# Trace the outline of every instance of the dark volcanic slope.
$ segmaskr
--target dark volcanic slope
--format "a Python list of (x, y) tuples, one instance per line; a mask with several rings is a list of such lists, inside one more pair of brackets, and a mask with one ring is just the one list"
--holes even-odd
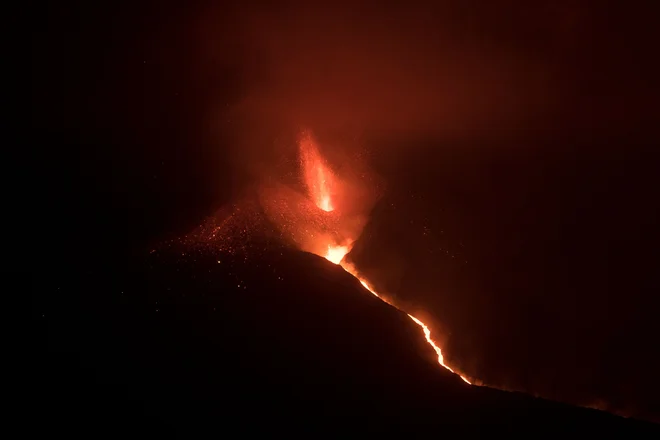
[[(657, 204), (650, 204), (653, 190), (660, 187), (657, 171), (660, 157), (649, 144), (632, 138), (618, 139), (612, 144), (597, 139), (580, 142), (550, 137), (542, 142), (532, 135), (527, 141), (494, 146), (489, 153), (460, 143), (437, 149), (434, 169), (424, 165), (430, 160), (415, 154), (399, 158), (397, 169), (416, 169), (416, 179), (399, 178), (371, 215), (371, 219), (351, 255), (370, 281), (398, 300), (418, 304), (445, 326), (450, 364), (494, 387), (517, 390), (572, 404), (597, 407), (620, 414), (660, 422), (659, 385), (653, 378), (660, 369), (657, 337), (660, 333), (657, 268), (659, 243), (654, 232), (660, 219)], [(611, 145), (628, 145), (632, 148), (611, 149)]]
[(39, 329), (34, 374), (39, 404), (36, 409), (40, 429), (51, 430), (62, 426), (82, 434), (139, 431), (189, 434), (196, 431), (222, 434), (232, 427), (242, 431), (304, 430), (352, 432), (362, 430), (443, 435), (449, 429), (482, 429), (488, 434), (495, 428), (531, 433), (557, 429), (630, 432), (654, 427), (592, 410), (569, 407), (516, 394), (469, 386), (438, 366), (419, 328), (400, 312), (383, 303), (363, 289), (356, 280), (339, 268), (316, 256), (284, 250), (249, 258), (173, 250), (153, 253), (145, 266), (111, 274), (83, 273), (74, 282), (53, 278), (37, 289), (32, 315)]

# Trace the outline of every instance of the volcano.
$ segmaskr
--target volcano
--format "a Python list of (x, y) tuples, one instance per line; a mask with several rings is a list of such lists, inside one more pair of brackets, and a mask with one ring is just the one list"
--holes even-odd
[[(250, 254), (217, 252), (174, 243), (152, 253), (147, 260), (105, 278), (103, 272), (83, 273), (76, 281), (43, 288), (42, 331), (48, 332), (49, 342), (37, 365), (56, 365), (40, 376), (44, 426), (70, 426), (72, 413), (81, 432), (100, 429), (189, 434), (196, 432), (219, 432), (235, 428), (241, 432), (380, 433), (407, 435), (446, 433), (449, 429), (528, 432), (567, 431), (586, 428), (593, 432), (628, 432), (650, 429), (651, 425), (588, 409), (575, 408), (527, 396), (467, 385), (457, 376), (437, 366), (437, 357), (417, 325), (404, 314), (377, 298), (339, 266), (313, 254), (270, 245)], [(65, 298), (81, 300), (89, 313), (80, 316)], [(100, 286), (98, 279), (112, 279)]]
[(587, 2), (509, 2), (493, 5), (435, 1), (434, 6), (290, 2), (259, 6), (242, 2), (132, 3), (127, 9), (110, 2), (58, 2), (31, 12), (31, 120), (27, 144), (34, 147), (36, 196), (26, 199), (28, 240), (8, 257), (26, 266), (16, 279), (31, 290), (33, 338), (28, 348), (22, 426), (37, 434), (95, 437), (254, 433), (431, 436), (509, 431), (533, 435), (550, 431), (635, 434), (658, 429), (639, 420), (660, 421), (658, 286), (658, 180), (657, 75), (653, 59), (657, 29), (652, 11), (622, 3), (609, 8)]
[[(454, 267), (432, 257), (431, 229), (423, 226), (416, 244), (413, 223), (398, 225), (390, 219), (406, 220), (390, 212), (407, 204), (395, 196), (383, 197), (363, 183), (375, 181), (364, 168), (359, 172), (335, 171), (324, 159), (309, 132), (299, 139), (303, 186), (266, 178), (182, 238), (164, 242), (126, 267), (83, 272), (81, 278), (56, 285), (83, 303), (66, 304), (46, 286), (36, 319), (48, 339), (35, 364), (56, 365), (40, 378), (43, 414), (52, 413), (51, 423), (66, 421), (54, 408), (79, 414), (89, 427), (111, 424), (122, 430), (159, 428), (184, 435), (212, 432), (219, 425), (243, 432), (370, 433), (427, 435), (452, 429), (518, 432), (585, 429), (602, 433), (644, 431), (657, 427), (592, 409), (572, 407), (504, 389), (495, 389), (471, 371), (480, 370), (473, 362), (469, 369), (443, 351), (451, 337), (437, 316), (449, 321), (456, 316), (444, 291), (452, 291), (433, 277), (439, 266), (448, 271)], [(402, 264), (387, 262), (390, 255), (403, 255), (430, 278), (407, 279), (387, 270)], [(415, 295), (425, 290), (438, 290), (435, 317)], [(387, 249), (394, 245), (405, 246), (393, 254)], [(401, 252), (407, 245), (417, 252)], [(447, 272), (442, 280), (450, 280), (453, 273)], [(99, 280), (112, 280), (100, 287)]]

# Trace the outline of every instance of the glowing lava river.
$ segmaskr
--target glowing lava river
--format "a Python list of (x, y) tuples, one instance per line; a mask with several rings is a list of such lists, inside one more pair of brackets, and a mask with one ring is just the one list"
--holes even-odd
[[(365, 280), (360, 277), (352, 266), (343, 263), (343, 259), (349, 250), (348, 246), (328, 246), (328, 250), (324, 257), (333, 263), (341, 266), (345, 270), (359, 280), (363, 287), (364, 287), (375, 296), (389, 305), (396, 308), (395, 306), (384, 299), (379, 295), (374, 290)], [(465, 377), (457, 373), (444, 362), (444, 357), (441, 350), (432, 339), (430, 329), (419, 319), (409, 314), (407, 314), (416, 324), (422, 328), (427, 342), (433, 348), (437, 355), (439, 364), (451, 372), (459, 375), (463, 381), (471, 385), (471, 382)]]
[[(338, 178), (320, 153), (319, 147), (309, 131), (303, 131), (298, 140), (302, 179), (309, 198), (313, 203), (311, 209), (303, 209), (308, 220), (325, 220), (331, 218), (340, 221), (346, 217), (350, 217), (350, 213), (342, 212), (341, 206), (350, 205), (356, 191), (356, 184), (352, 188), (342, 179)], [(361, 232), (361, 227), (359, 231), (353, 229), (349, 231), (336, 228), (334, 237), (323, 234), (314, 234), (314, 245), (309, 250), (316, 254), (341, 267), (360, 281), (362, 286), (382, 301), (399, 310), (395, 305), (386, 300), (373, 289), (369, 283), (361, 277), (353, 266), (344, 261), (344, 257), (351, 251), (352, 245)], [(438, 363), (448, 370), (455, 374), (454, 370), (445, 363), (442, 351), (431, 338), (431, 331), (428, 326), (417, 318), (405, 312), (423, 330), (426, 340), (438, 356)], [(307, 231), (315, 221), (311, 221), (303, 228)], [(458, 374), (466, 383), (471, 384), (465, 377)], [(338, 241), (337, 236), (343, 237)]]
[(430, 329), (424, 322), (400, 309), (377, 293), (373, 287), (359, 275), (359, 271), (345, 259), (365, 227), (369, 213), (378, 195), (368, 169), (357, 160), (344, 161), (341, 175), (332, 168), (322, 155), (318, 144), (309, 131), (303, 129), (298, 139), (301, 186), (306, 194), (301, 194), (298, 190), (284, 186), (265, 185), (260, 200), (265, 213), (268, 217), (279, 229), (282, 236), (287, 238), (299, 249), (323, 257), (334, 264), (341, 266), (345, 271), (352, 275), (372, 294), (389, 305), (407, 314), (411, 320), (421, 328), (429, 345), (434, 349), (439, 364), (451, 372), (459, 375), (466, 383), (470, 384), (467, 378), (457, 373), (446, 364), (441, 350), (432, 339)]

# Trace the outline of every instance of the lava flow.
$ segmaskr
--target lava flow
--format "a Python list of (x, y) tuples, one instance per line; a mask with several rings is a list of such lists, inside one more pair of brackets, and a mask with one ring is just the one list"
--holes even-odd
[[(315, 142), (310, 132), (304, 131), (299, 138), (299, 149), (303, 180), (311, 199), (321, 211), (329, 212), (334, 210), (333, 189), (337, 186), (336, 177), (323, 159)], [(367, 281), (360, 277), (357, 270), (351, 265), (343, 261), (345, 256), (349, 253), (356, 237), (352, 237), (348, 244), (328, 244), (320, 248), (326, 249), (325, 254), (319, 254), (329, 261), (340, 266), (349, 273), (359, 280), (363, 287), (383, 301), (396, 308), (397, 307), (387, 301), (376, 292)], [(414, 316), (407, 314), (414, 322), (422, 328), (428, 343), (432, 346), (438, 357), (438, 363), (451, 372), (456, 374), (452, 368), (445, 364), (443, 355), (441, 350), (431, 338), (430, 331), (427, 325)], [(459, 375), (466, 383), (471, 384), (464, 376)]]
[[(348, 246), (329, 246), (325, 258), (330, 261), (341, 266), (345, 270), (352, 275), (371, 293), (378, 298), (390, 305), (396, 308), (393, 304), (387, 301), (374, 291), (374, 290), (365, 280), (360, 277), (354, 267), (343, 262), (343, 258), (350, 250)], [(438, 363), (451, 372), (460, 376), (462, 380), (471, 385), (471, 382), (465, 377), (457, 373), (444, 362), (444, 357), (441, 350), (431, 338), (430, 329), (419, 319), (409, 314), (406, 315), (422, 328), (427, 342), (432, 346), (438, 357)]]
[[(264, 212), (271, 222), (279, 228), (280, 233), (300, 249), (324, 257), (329, 261), (340, 266), (347, 272), (352, 275), (372, 294), (393, 307), (398, 308), (376, 292), (372, 286), (359, 275), (359, 271), (344, 259), (361, 233), (366, 221), (368, 212), (375, 199), (363, 196), (370, 191), (365, 185), (365, 172), (358, 173), (362, 180), (356, 178), (356, 174), (347, 173), (347, 167), (342, 168), (343, 174), (339, 174), (332, 169), (322, 156), (317, 142), (309, 131), (303, 131), (298, 139), (301, 179), (306, 191), (305, 195), (285, 185), (264, 185), (261, 190), (260, 202)], [(423, 331), (426, 339), (436, 353), (438, 364), (455, 374), (453, 369), (445, 364), (442, 352), (431, 337), (429, 327), (420, 320), (404, 311)], [(465, 377), (460, 376), (465, 382), (470, 383)]]

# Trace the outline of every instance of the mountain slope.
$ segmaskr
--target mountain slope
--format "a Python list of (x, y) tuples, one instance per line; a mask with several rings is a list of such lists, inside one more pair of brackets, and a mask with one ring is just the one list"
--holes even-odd
[(32, 318), (38, 325), (34, 367), (39, 400), (38, 413), (48, 427), (58, 426), (102, 433), (125, 429), (184, 434), (221, 431), (234, 427), (248, 431), (303, 430), (326, 432), (330, 429), (439, 434), (451, 428), (518, 431), (585, 428), (600, 431), (650, 429), (649, 425), (591, 410), (574, 408), (517, 394), (470, 386), (438, 365), (419, 328), (407, 316), (374, 297), (341, 268), (313, 255), (281, 249), (246, 257), (174, 248), (153, 253), (145, 265), (114, 274), (90, 273), (37, 286)]

